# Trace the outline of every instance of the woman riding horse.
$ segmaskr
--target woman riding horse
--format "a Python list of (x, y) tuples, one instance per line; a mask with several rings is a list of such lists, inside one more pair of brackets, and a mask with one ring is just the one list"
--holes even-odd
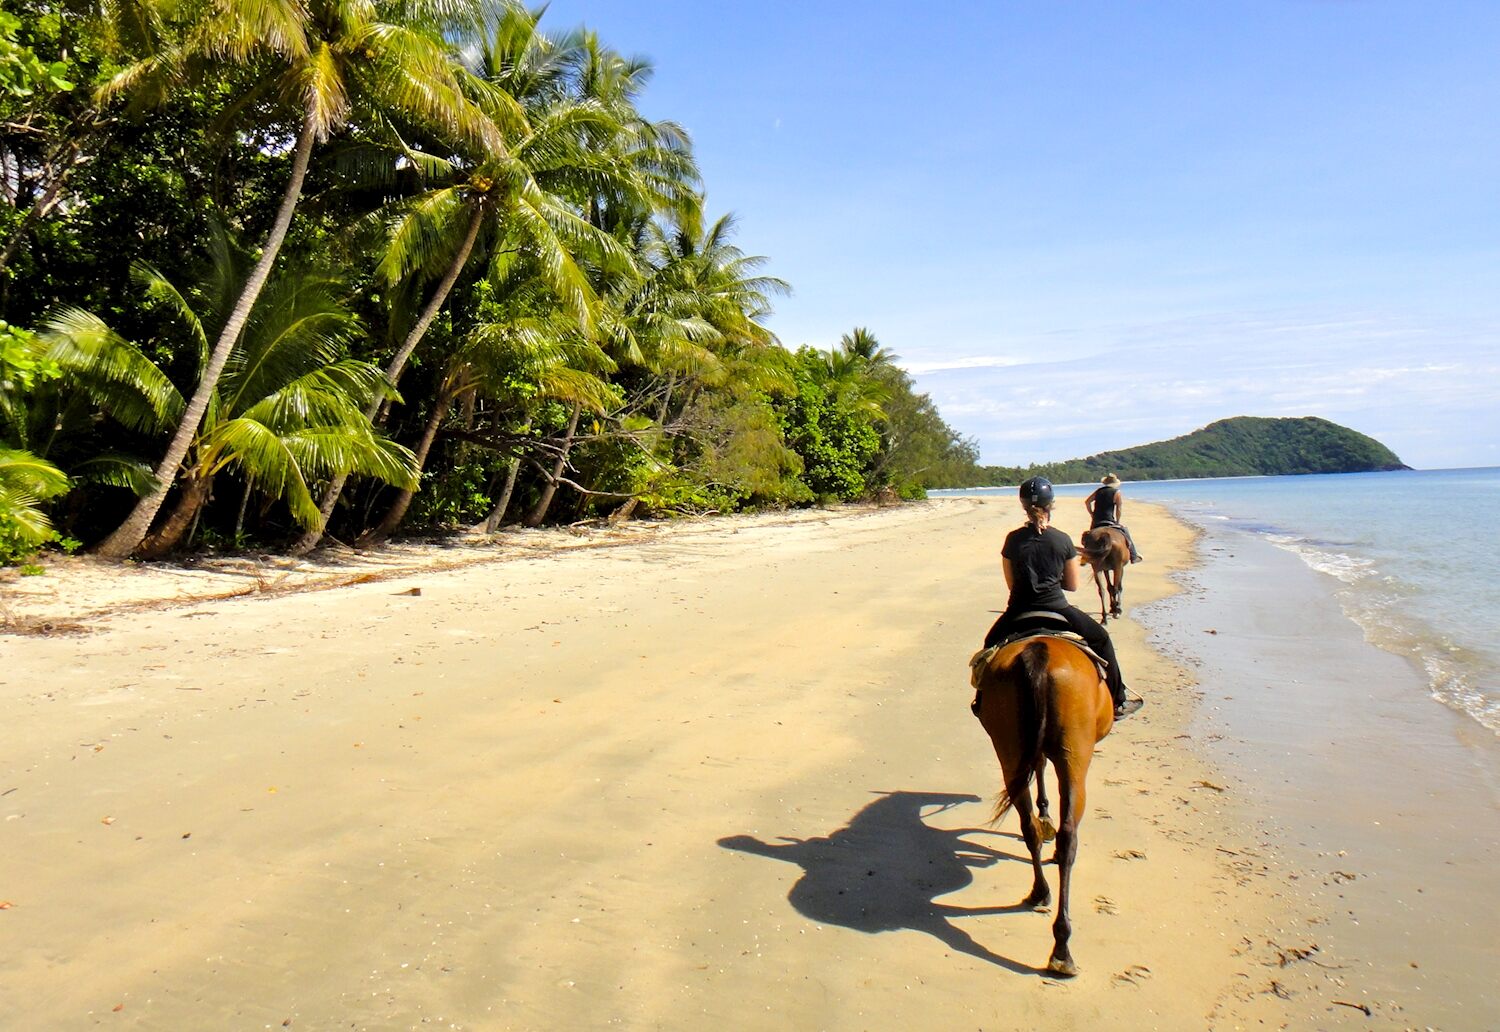
[(1106, 526), (1114, 527), (1122, 532), (1128, 545), (1131, 563), (1140, 563), (1141, 559), (1129, 531), (1120, 521), (1123, 514), (1123, 497), (1120, 491), (1120, 479), (1113, 474), (1106, 474), (1101, 480), (1101, 487), (1097, 489), (1084, 500), (1085, 509), (1091, 516), (1091, 529)]
[(1057, 613), (1107, 664), (1106, 679), (1114, 705), (1116, 720), (1136, 712), (1144, 704), (1140, 698), (1128, 698), (1110, 636), (1102, 626), (1067, 601), (1064, 591), (1075, 591), (1079, 583), (1079, 556), (1069, 536), (1049, 524), (1054, 501), (1053, 485), (1044, 477), (1031, 477), (1020, 485), (1019, 496), (1029, 522), (1007, 535), (1002, 550), (1004, 578), (1010, 593), (1006, 608), (990, 629), (983, 644), (986, 649), (1000, 643), (1018, 624), (1022, 615), (1038, 611)]

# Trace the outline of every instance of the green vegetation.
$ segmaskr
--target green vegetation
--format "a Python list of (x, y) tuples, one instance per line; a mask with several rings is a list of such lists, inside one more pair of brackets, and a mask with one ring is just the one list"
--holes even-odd
[(1216, 422), (1187, 435), (1162, 442), (1060, 462), (1018, 467), (976, 467), (969, 475), (954, 479), (948, 486), (982, 486), (1016, 484), (1028, 476), (1041, 475), (1059, 483), (1089, 482), (1111, 472), (1126, 480), (1144, 480), (1356, 472), (1408, 469), (1388, 448), (1368, 436), (1318, 417), (1286, 418), (1236, 417)]
[(734, 220), (709, 214), (688, 134), (674, 122), (647, 120), (637, 108), (653, 69), (584, 31), (544, 32), (539, 12), (501, 1), (218, 0), (206, 5), (157, 0), (80, 7), (49, 0), (12, 0), (0, 18), (0, 562), (16, 564), (40, 547), (88, 547), (105, 557), (153, 556), (204, 544), (308, 551), (326, 537), (372, 542), (402, 531), (706, 512), (921, 493), (973, 470), (975, 457), (867, 330), (857, 329), (829, 352), (784, 349), (761, 323), (787, 285), (734, 245)]

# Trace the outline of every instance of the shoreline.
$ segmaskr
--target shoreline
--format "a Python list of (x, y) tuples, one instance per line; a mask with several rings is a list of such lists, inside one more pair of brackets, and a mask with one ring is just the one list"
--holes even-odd
[(0, 712), (22, 745), (0, 764), (7, 929), (30, 948), (3, 962), (5, 979), (50, 1028), (84, 1027), (101, 1015), (144, 1028), (233, 1020), (404, 1027), (438, 1015), (461, 1028), (700, 1027), (707, 1021), (737, 1028), (1084, 1027), (1125, 1006), (1139, 1027), (1228, 1027), (1345, 1018), (1325, 994), (1294, 881), (1248, 821), (1250, 806), (1187, 737), (1202, 694), (1180, 662), (1149, 647), (1134, 610), (1176, 590), (1168, 575), (1195, 562), (1191, 527), (1155, 506), (1133, 510), (1132, 526), (1155, 550), (1127, 581), (1126, 619), (1111, 625), (1129, 677), (1150, 703), (1100, 744), (1075, 877), (1074, 948), (1085, 974), (1067, 983), (1040, 975), (1050, 943), (1047, 918), (1005, 912), (1030, 887), (1013, 821), (984, 827), (999, 769), (967, 710), (966, 663), (997, 602), (999, 537), (1015, 522), (1011, 507), (968, 500), (781, 519), (725, 520), (636, 537), (626, 548), (561, 548), (310, 594), (195, 602), (91, 618), (92, 635), (0, 638), (14, 659), (0, 676)]
[(1490, 866), (1500, 846), (1500, 750), (1489, 728), (1435, 696), (1416, 658), (1382, 648), (1339, 603), (1337, 578), (1313, 568), (1301, 556), (1234, 526), (1191, 520), (1201, 528), (1203, 564), (1188, 577), (1185, 592), (1149, 617), (1156, 646), (1190, 658), (1205, 695), (1194, 729), (1212, 763), (1256, 790), (1255, 811), (1278, 855), (1297, 872), (1303, 897), (1322, 912), (1315, 930), (1326, 961), (1336, 958), (1339, 974), (1329, 979), (1389, 1021), (1434, 1028), (1479, 1028), (1500, 1006), (1492, 975), (1500, 956), (1490, 931), (1500, 917)]

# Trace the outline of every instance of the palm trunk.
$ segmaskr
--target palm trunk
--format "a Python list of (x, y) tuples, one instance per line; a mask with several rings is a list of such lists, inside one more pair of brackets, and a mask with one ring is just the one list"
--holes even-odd
[(237, 515), (234, 533), (234, 543), (236, 548), (241, 547), (243, 537), (246, 514), (253, 490), (253, 478), (247, 475), (241, 502)]
[[(386, 380), (392, 387), (396, 386), (410, 357), (437, 316), (468, 261), (483, 223), (485, 207), (482, 202), (475, 206), (465, 238), (453, 261), (424, 308), (417, 322), (410, 331), (387, 367)], [(348, 479), (347, 472), (336, 475), (325, 490), (319, 506), (319, 520), (289, 549), (292, 555), (305, 555), (318, 545), (325, 533), (328, 521)], [(373, 423), (383, 404), (383, 399), (374, 399), (367, 408), (366, 417)]]
[[(362, 544), (375, 544), (385, 540), (395, 531), (404, 517), (415, 494), (415, 489), (403, 489), (378, 525), (360, 539)], [(452, 395), (444, 393), (438, 397), (419, 444), (414, 451), (418, 474), (420, 474), (442, 422), (451, 407)]]
[(676, 385), (676, 373), (670, 375), (662, 396), (657, 415), (657, 422), (659, 426), (665, 427), (670, 405), (671, 394)]
[[(483, 523), (483, 531), (487, 534), (493, 534), (499, 529), (513, 494), (522, 459), (518, 455), (511, 460), (503, 490), (494, 507)], [(521, 428), (523, 434), (530, 430), (530, 420)]]
[(180, 465), (197, 433), (221, 373), (275, 262), (299, 200), (317, 131), (314, 117), (309, 112), (297, 141), (290, 177), (274, 223), (264, 245), (264, 249), (214, 347), (194, 393), (155, 472), (157, 487), (139, 500), (125, 521), (95, 549), (97, 555), (113, 559), (125, 559), (139, 547), (175, 480)]
[(143, 558), (152, 559), (159, 558), (171, 552), (180, 544), (208, 500), (212, 485), (212, 477), (200, 477), (191, 474), (183, 479), (178, 503), (161, 527), (142, 541), (137, 551)]
[(699, 393), (699, 387), (695, 384), (690, 386), (684, 398), (678, 414), (678, 420), (683, 419), (696, 400)]
[(581, 405), (576, 403), (552, 473), (544, 487), (541, 496), (535, 506), (525, 520), (525, 525), (529, 527), (539, 526), (546, 516), (557, 490), (558, 481), (565, 469), (581, 413)]

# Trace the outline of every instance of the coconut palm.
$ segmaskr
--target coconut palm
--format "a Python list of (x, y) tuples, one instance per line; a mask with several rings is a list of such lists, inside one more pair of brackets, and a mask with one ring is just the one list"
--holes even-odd
[[(697, 236), (684, 227), (672, 232), (655, 231), (652, 249), (655, 264), (679, 300), (678, 307), (712, 329), (717, 336), (705, 338), (715, 350), (715, 362), (702, 364), (715, 374), (706, 382), (719, 383), (724, 367), (721, 360), (773, 345), (777, 338), (759, 321), (771, 313), (771, 297), (791, 292), (786, 281), (759, 273), (767, 260), (761, 256), (749, 256), (729, 242), (735, 227), (734, 216), (727, 213), (711, 225), (707, 231)], [(679, 375), (672, 370), (661, 392), (656, 421), (665, 426)], [(776, 367), (764, 366), (769, 373)], [(691, 400), (691, 391), (683, 406)]]
[(60, 469), (27, 451), (0, 447), (0, 562), (30, 552), (53, 538), (54, 532), (50, 520), (42, 508), (42, 502), (66, 492), (72, 484)]
[[(310, 480), (356, 471), (402, 486), (415, 482), (415, 464), (409, 451), (374, 432), (362, 407), (389, 390), (379, 367), (347, 357), (347, 344), (358, 324), (336, 298), (333, 282), (310, 276), (282, 275), (265, 287), (209, 401), (204, 420), (185, 452), (179, 500), (164, 522), (138, 546), (143, 554), (160, 555), (178, 546), (209, 498), (216, 475), (236, 466), (257, 490), (286, 502), (299, 525), (312, 526), (319, 514), (308, 487)], [(182, 394), (137, 346), (121, 338), (93, 314), (67, 308), (50, 317), (42, 331), (52, 360), (103, 404), (110, 416), (136, 430), (166, 432), (185, 407)], [(206, 357), (211, 337), (239, 293), (236, 278), (221, 251), (209, 277), (187, 296), (149, 266), (137, 265), (135, 273), (154, 303), (168, 310)]]
[(291, 166), (278, 211), (254, 267), (201, 368), (200, 378), (156, 470), (157, 487), (143, 496), (121, 526), (96, 548), (100, 555), (120, 559), (135, 551), (145, 536), (198, 432), (225, 366), (268, 279), (300, 198), (313, 147), (361, 112), (390, 111), (483, 146), (499, 147), (496, 128), (460, 90), (451, 49), (442, 32), (479, 16), (470, 0), (218, 0), (183, 28), (177, 41), (123, 71), (103, 88), (102, 97), (128, 96), (138, 108), (163, 103), (173, 87), (220, 63), (269, 68), (268, 74), (245, 98), (281, 97), (297, 112), (297, 131), (289, 140)]
[[(883, 419), (882, 404), (889, 398), (889, 387), (871, 372), (873, 363), (859, 351), (861, 344), (873, 340), (872, 336), (852, 347), (846, 345), (852, 338), (846, 334), (840, 346), (822, 353), (822, 361), (813, 369), (815, 381), (825, 388), (830, 398), (837, 404), (874, 421)], [(877, 343), (873, 351), (888, 355)]]
[[(537, 14), (506, 6), (464, 79), (476, 102), (504, 132), (504, 146), (455, 154), (443, 174), (448, 180), (410, 203), (394, 221), (379, 272), (388, 285), (437, 279), (420, 314), (387, 366), (387, 379), (394, 386), (466, 268), (477, 257), (491, 258), (490, 277), (509, 280), (511, 267), (524, 262), (563, 303), (583, 330), (591, 330), (595, 304), (593, 289), (579, 263), (585, 255), (596, 268), (630, 271), (630, 255), (595, 223), (581, 217), (575, 199), (599, 190), (647, 207), (669, 196), (656, 170), (677, 162), (620, 162), (600, 148), (597, 142), (636, 132), (633, 116), (621, 123), (622, 108), (575, 96), (568, 80), (574, 43), (553, 44), (537, 31)], [(325, 489), (320, 506), (321, 520), (293, 548), (299, 554), (314, 548), (345, 486), (338, 477)]]
[(845, 356), (860, 360), (869, 365), (889, 365), (900, 357), (882, 346), (871, 330), (861, 327), (855, 327), (851, 332), (841, 336), (839, 347)]
[[(576, 199), (585, 203), (590, 222), (623, 235), (631, 225), (655, 214), (665, 214), (679, 224), (695, 229), (701, 221), (702, 182), (687, 132), (678, 124), (669, 120), (651, 121), (640, 114), (636, 103), (655, 72), (650, 62), (642, 57), (627, 57), (604, 45), (596, 34), (584, 31), (573, 38), (567, 57), (572, 66), (572, 83), (578, 97), (602, 107), (616, 124), (612, 131), (592, 133), (586, 144), (603, 166), (629, 170), (629, 180), (587, 183), (588, 193)], [(617, 184), (629, 181), (631, 189), (619, 190)]]
[[(565, 313), (556, 313), (550, 316), (516, 318), (482, 324), (469, 334), (461, 347), (450, 357), (422, 435), (414, 451), (419, 468), (425, 462), (439, 430), (454, 403), (481, 390), (494, 397), (516, 394), (521, 385), (531, 401), (559, 400), (572, 406), (574, 432), (579, 414), (586, 409), (601, 417), (620, 401), (617, 392), (597, 374), (609, 372), (614, 366)], [(377, 526), (363, 538), (368, 543), (386, 539), (399, 526), (412, 500), (414, 489), (403, 489)], [(518, 455), (508, 475), (507, 487), (513, 489)], [(564, 469), (556, 467), (548, 484), (554, 488)], [(503, 518), (503, 506), (494, 520)]]

